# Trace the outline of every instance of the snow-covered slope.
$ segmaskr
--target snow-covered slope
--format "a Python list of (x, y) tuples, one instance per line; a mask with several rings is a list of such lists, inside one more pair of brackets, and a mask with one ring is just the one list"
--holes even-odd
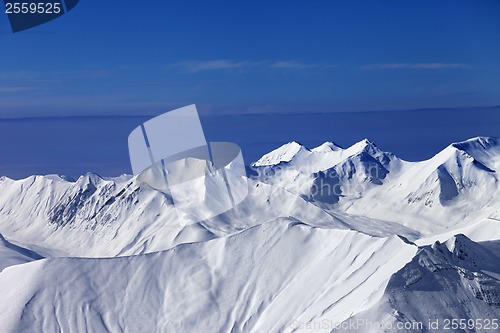
[(416, 247), (395, 236), (387, 238), (377, 238), (346, 230), (315, 228), (290, 220), (283, 219), (251, 228), (234, 235), (206, 242), (182, 245), (167, 251), (147, 255), (107, 259), (53, 258), (11, 268), (0, 274), (0, 314), (0, 326), (10, 332), (94, 331), (99, 332), (291, 332), (290, 325), (297, 319), (308, 321), (315, 319), (344, 320), (353, 314), (368, 308), (379, 300), (392, 274), (402, 268), (415, 255)]
[(43, 257), (32, 251), (13, 244), (8, 241), (0, 234), (0, 272), (7, 268), (7, 267), (21, 264), (40, 259)]
[[(500, 139), (480, 137), (452, 144), (427, 161), (407, 163), (365, 139), (345, 149), (330, 142), (309, 150), (294, 141), (264, 156), (252, 166), (255, 175), (248, 180), (248, 197), (236, 207), (216, 217), (185, 226), (179, 223), (170, 193), (159, 190), (142, 175), (104, 179), (91, 172), (74, 181), (58, 176), (34, 176), (16, 181), (0, 177), (0, 267), (0, 325), (2, 332), (80, 331), (117, 332), (331, 332), (336, 324), (362, 320), (390, 325), (451, 318), (481, 320), (499, 318), (500, 240)], [(191, 190), (196, 197), (205, 198), (204, 182)], [(357, 330), (361, 332), (380, 332), (392, 331), (386, 327)], [(203, 209), (211, 209), (207, 200)], [(426, 331), (413, 328), (407, 332)], [(443, 332), (439, 328), (428, 332)]]
[[(500, 332), (500, 257), (478, 243), (473, 242), (463, 235), (457, 235), (442, 243), (437, 242), (432, 245), (421, 248), (413, 260), (391, 278), (383, 297), (378, 305), (362, 313), (357, 314), (351, 321), (378, 322), (390, 332), (428, 332), (442, 332), (446, 331), (461, 332)], [(452, 328), (451, 319), (461, 320), (467, 324), (461, 328)], [(405, 330), (397, 329), (400, 323), (414, 328)], [(348, 330), (359, 332), (370, 332), (362, 327), (358, 330)], [(415, 329), (418, 324), (422, 325), (420, 329)]]
[[(3, 220), (0, 229), (3, 234), (18, 241), (56, 249), (65, 254), (84, 256), (113, 256), (122, 253), (140, 253), (147, 248), (150, 243), (154, 241), (153, 237), (160, 238), (163, 246), (167, 247), (179, 236), (179, 231), (165, 230), (175, 228), (177, 225), (171, 212), (162, 208), (169, 200), (155, 191), (148, 189), (141, 190), (133, 180), (122, 182), (111, 180), (105, 180), (94, 174), (88, 174), (81, 177), (74, 183), (56, 176), (34, 176), (18, 181), (4, 179), (0, 184), (0, 196), (2, 200), (0, 215)], [(210, 233), (200, 226), (195, 224), (191, 233), (196, 239), (210, 239)]]

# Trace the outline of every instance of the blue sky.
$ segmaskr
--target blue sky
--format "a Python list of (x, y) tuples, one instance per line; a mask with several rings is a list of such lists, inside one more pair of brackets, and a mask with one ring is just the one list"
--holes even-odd
[(173, 1), (96, 1), (84, 0), (67, 15), (37, 28), (15, 34), (11, 33), (6, 15), (0, 15), (0, 118), (65, 115), (156, 115), (175, 107), (196, 103), (201, 113), (214, 114), (336, 112), (500, 105), (500, 1)]
[(147, 119), (178, 107), (196, 103), (208, 141), (230, 141), (240, 144), (248, 163), (291, 139), (312, 147), (331, 140), (346, 147), (366, 137), (406, 160), (419, 160), (431, 157), (450, 143), (479, 135), (500, 137), (500, 1), (276, 1), (153, 1), (83, 0), (71, 12), (47, 24), (16, 34), (11, 32), (6, 15), (0, 14), (0, 174), (16, 178), (37, 174), (58, 173), (76, 177), (90, 170), (108, 177), (130, 171), (126, 139), (131, 130)]

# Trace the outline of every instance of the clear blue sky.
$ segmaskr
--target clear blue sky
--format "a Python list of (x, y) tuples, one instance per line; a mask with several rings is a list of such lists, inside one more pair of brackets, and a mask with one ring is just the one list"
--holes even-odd
[(202, 113), (330, 112), (500, 105), (500, 1), (186, 1), (163, 1), (83, 0), (74, 10), (59, 19), (25, 32), (11, 34), (6, 15), (0, 13), (0, 117), (68, 115), (156, 115), (178, 106), (196, 103)]

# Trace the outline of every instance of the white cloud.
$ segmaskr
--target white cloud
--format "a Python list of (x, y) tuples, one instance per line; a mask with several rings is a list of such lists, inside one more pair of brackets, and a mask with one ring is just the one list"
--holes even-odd
[(235, 69), (244, 68), (248, 67), (255, 66), (256, 63), (251, 62), (247, 61), (241, 61), (237, 62), (223, 59), (217, 60), (193, 60), (180, 62), (173, 65), (175, 67), (180, 67), (194, 73), (199, 72), (205, 71), (220, 70)]
[(283, 60), (285, 61), (280, 61), (274, 62), (269, 64), (269, 67), (273, 68), (292, 69), (293, 69), (314, 68), (319, 66), (315, 64), (307, 64), (292, 60)]
[(364, 69), (428, 69), (432, 70), (433, 69), (467, 69), (473, 67), (467, 64), (457, 63), (377, 63), (375, 64), (369, 64), (361, 67)]
[(173, 64), (167, 67), (177, 67), (182, 68), (190, 72), (195, 73), (205, 71), (238, 69), (259, 68), (288, 69), (298, 69), (336, 67), (331, 65), (302, 63), (298, 61), (292, 60), (266, 61), (235, 61), (224, 59), (220, 59), (216, 60), (192, 60), (180, 62)]
[(18, 92), (33, 91), (38, 90), (40, 89), (36, 87), (26, 86), (1, 86), (0, 84), (0, 93), (13, 93)]

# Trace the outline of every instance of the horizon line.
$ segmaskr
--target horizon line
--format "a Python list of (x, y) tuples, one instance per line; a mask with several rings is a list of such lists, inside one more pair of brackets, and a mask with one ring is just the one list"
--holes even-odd
[[(236, 116), (242, 116), (291, 115), (304, 115), (309, 114), (313, 115), (324, 114), (344, 114), (367, 113), (380, 113), (403, 112), (440, 111), (458, 110), (477, 109), (491, 109), (500, 108), (500, 104), (496, 105), (482, 106), (449, 107), (430, 107), (422, 108), (400, 109), (376, 110), (344, 111), (318, 111), (310, 112), (306, 111), (290, 112), (252, 112), (230, 113), (216, 113), (200, 114), (201, 117)], [(63, 119), (86, 118), (136, 118), (155, 117), (163, 113), (158, 114), (129, 114), (125, 115), (121, 114), (83, 115), (79, 114), (73, 115), (57, 115), (13, 117), (0, 117), (0, 121), (42, 120), (49, 119)]]

